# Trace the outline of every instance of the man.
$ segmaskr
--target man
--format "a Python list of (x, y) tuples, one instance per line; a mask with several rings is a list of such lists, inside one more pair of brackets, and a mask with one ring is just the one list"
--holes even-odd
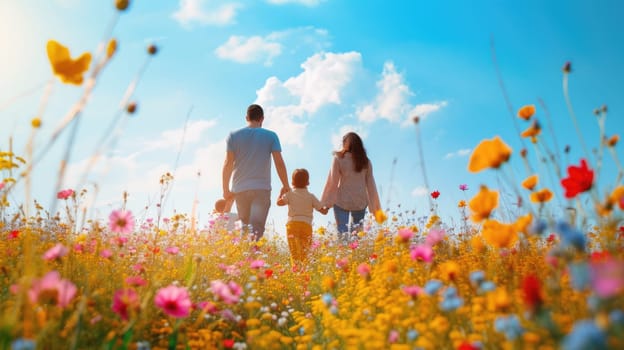
[[(263, 236), (271, 200), (271, 156), (273, 159), (276, 170), (283, 187), (280, 191), (280, 196), (290, 190), (286, 167), (281, 154), (281, 147), (278, 136), (275, 132), (262, 128), (264, 113), (262, 107), (256, 104), (248, 106), (246, 118), (248, 126), (230, 133), (227, 139), (227, 150), (222, 172), (223, 198), (227, 200), (234, 197), (236, 203), (238, 216), (245, 228), (251, 226), (253, 237), (257, 240)], [(232, 179), (232, 187), (230, 191), (230, 179)]]

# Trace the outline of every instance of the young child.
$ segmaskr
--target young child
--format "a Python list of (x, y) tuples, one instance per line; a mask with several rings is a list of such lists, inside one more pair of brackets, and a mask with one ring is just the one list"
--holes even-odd
[(228, 200), (221, 198), (216, 201), (215, 204), (213, 214), (214, 212), (215, 227), (219, 229), (222, 228), (231, 231), (235, 229), (236, 223), (239, 219), (237, 214), (230, 211), (234, 200)]
[(309, 172), (305, 169), (295, 169), (292, 174), (292, 182), (293, 190), (285, 193), (278, 199), (277, 204), (279, 206), (288, 205), (288, 218), (286, 226), (287, 232), (287, 239), (293, 267), (305, 261), (309, 252), (312, 242), (312, 229), (313, 209), (315, 209), (324, 215), (328, 213), (328, 208), (322, 206), (316, 196), (307, 191), (307, 187), (309, 184)]

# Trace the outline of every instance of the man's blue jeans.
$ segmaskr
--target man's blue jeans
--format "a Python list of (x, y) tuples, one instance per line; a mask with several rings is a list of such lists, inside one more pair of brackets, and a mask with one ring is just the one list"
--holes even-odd
[(239, 192), (235, 194), (237, 213), (242, 223), (245, 231), (251, 225), (252, 234), (255, 240), (259, 240), (263, 235), (265, 230), (265, 226), (271, 202), (270, 197), (270, 190), (249, 190), (247, 191)]
[[(340, 242), (347, 243), (350, 239), (351, 232), (355, 231), (359, 232), (362, 228), (363, 221), (366, 211), (366, 209), (351, 211), (346, 210), (334, 204), (333, 208), (334, 214), (336, 221), (338, 233), (338, 238)], [(349, 225), (349, 220), (351, 217), (351, 225)]]

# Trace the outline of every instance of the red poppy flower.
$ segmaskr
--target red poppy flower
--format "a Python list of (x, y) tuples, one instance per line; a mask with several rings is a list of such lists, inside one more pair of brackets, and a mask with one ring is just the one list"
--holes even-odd
[(264, 272), (264, 273), (266, 277), (266, 278), (270, 278), (273, 274), (273, 270), (269, 269), (266, 269)]
[(561, 180), (561, 183), (565, 190), (565, 197), (569, 199), (574, 198), (578, 194), (584, 192), (588, 190), (592, 187), (594, 176), (594, 171), (588, 168), (587, 163), (585, 159), (581, 159), (580, 166), (568, 166), (568, 177)]
[(524, 302), (528, 308), (532, 311), (534, 311), (540, 307), (544, 301), (541, 290), (541, 282), (537, 276), (532, 274), (525, 277), (522, 282), (522, 294)]
[(234, 344), (235, 343), (233, 339), (224, 339), (223, 342), (223, 346), (228, 349), (233, 348)]
[(434, 199), (436, 199), (440, 196), (440, 192), (436, 190), (431, 193), (431, 197)]

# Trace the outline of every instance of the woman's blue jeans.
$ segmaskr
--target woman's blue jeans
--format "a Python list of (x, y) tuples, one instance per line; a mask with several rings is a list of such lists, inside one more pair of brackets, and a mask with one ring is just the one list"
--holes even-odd
[[(365, 217), (366, 209), (351, 211), (346, 210), (334, 204), (333, 208), (334, 214), (336, 221), (338, 233), (338, 238), (340, 242), (346, 243), (350, 241), (351, 232), (355, 231), (358, 232), (362, 229), (362, 225), (364, 217)], [(349, 225), (349, 219), (351, 219), (351, 225)]]

